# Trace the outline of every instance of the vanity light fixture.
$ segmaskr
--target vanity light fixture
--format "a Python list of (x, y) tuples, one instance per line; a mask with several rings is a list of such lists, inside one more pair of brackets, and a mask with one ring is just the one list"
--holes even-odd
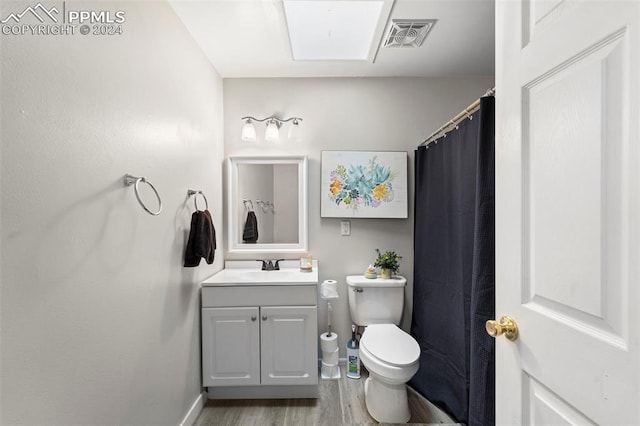
[(248, 116), (241, 119), (244, 121), (241, 137), (243, 141), (252, 142), (256, 142), (256, 131), (253, 122), (267, 122), (267, 127), (265, 133), (265, 140), (268, 142), (278, 142), (280, 138), (279, 129), (283, 124), (292, 121), (292, 126), (289, 132), (289, 139), (293, 141), (298, 139), (297, 135), (300, 122), (304, 120), (299, 117), (293, 117), (285, 119), (280, 119), (274, 116), (272, 116), (262, 119), (258, 119), (254, 117)]

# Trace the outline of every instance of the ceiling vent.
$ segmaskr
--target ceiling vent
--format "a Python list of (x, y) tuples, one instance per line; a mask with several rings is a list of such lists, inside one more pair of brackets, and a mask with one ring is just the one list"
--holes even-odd
[(436, 19), (428, 20), (392, 19), (390, 29), (384, 43), (384, 48), (391, 47), (395, 48), (398, 47), (417, 47), (421, 46), (430, 30), (435, 25)]

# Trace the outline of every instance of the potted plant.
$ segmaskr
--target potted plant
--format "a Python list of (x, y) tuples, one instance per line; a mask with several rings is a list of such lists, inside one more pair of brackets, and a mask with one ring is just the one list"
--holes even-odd
[(399, 261), (402, 257), (393, 251), (388, 251), (382, 254), (379, 249), (376, 249), (378, 256), (375, 261), (374, 266), (381, 268), (381, 278), (388, 279), (394, 274), (398, 272), (399, 268)]

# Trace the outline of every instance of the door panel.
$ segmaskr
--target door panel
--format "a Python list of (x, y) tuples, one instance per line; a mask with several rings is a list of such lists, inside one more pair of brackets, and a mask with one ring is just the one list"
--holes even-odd
[(564, 14), (569, 13), (572, 6), (572, 2), (563, 0), (530, 0), (523, 3), (522, 14), (522, 42), (524, 47), (531, 41), (535, 39), (537, 33), (544, 33), (546, 28), (554, 23)]
[(496, 400), (511, 402), (497, 406), (497, 424), (640, 424), (638, 406), (640, 358), (637, 306), (638, 301), (640, 238), (638, 120), (639, 106), (638, 27), (640, 23), (640, 2), (497, 1), (496, 19), (496, 316), (509, 315), (519, 324), (520, 339), (513, 343), (503, 339), (496, 343)]
[(532, 308), (575, 323), (578, 328), (608, 334), (610, 339), (620, 342), (622, 323), (621, 298), (627, 283), (620, 279), (620, 248), (624, 237), (620, 232), (621, 215), (623, 199), (620, 192), (623, 144), (620, 137), (623, 91), (621, 81), (626, 73), (623, 64), (623, 33), (597, 43), (597, 47), (557, 66), (523, 88), (523, 162), (524, 242), (523, 253), (524, 283), (524, 301)]
[(539, 382), (526, 375), (525, 380), (524, 397), (526, 401), (525, 405), (528, 409), (523, 414), (523, 418), (527, 421), (523, 424), (534, 425), (581, 425), (586, 426), (595, 424), (561, 398)]

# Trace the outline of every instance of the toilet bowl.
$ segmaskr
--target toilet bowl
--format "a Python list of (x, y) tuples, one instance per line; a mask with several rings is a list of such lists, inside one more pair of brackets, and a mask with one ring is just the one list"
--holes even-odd
[(379, 422), (392, 423), (401, 423), (408, 422), (411, 416), (407, 398), (406, 383), (418, 371), (420, 350), (418, 343), (408, 334), (393, 324), (374, 324), (366, 327), (360, 342), (360, 354), (361, 362), (369, 372), (369, 377), (365, 383), (365, 402), (370, 415)]

